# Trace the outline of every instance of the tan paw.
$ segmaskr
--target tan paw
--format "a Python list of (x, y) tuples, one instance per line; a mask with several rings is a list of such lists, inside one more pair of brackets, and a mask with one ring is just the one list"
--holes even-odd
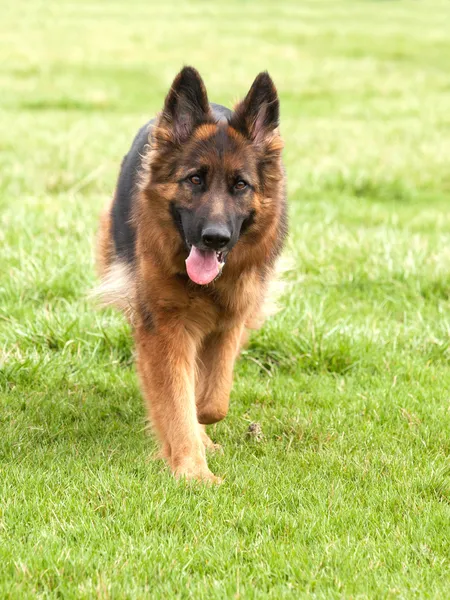
[(213, 442), (209, 437), (210, 436), (206, 436), (207, 439), (204, 439), (203, 441), (205, 448), (208, 452), (216, 452), (222, 454), (223, 454), (223, 449), (222, 445)]
[(206, 463), (195, 462), (190, 459), (185, 459), (183, 463), (176, 467), (173, 472), (177, 479), (194, 480), (209, 484), (222, 484), (222, 479), (214, 475), (209, 469)]
[(223, 454), (223, 448), (220, 444), (214, 443), (211, 439), (207, 434), (203, 426), (201, 429), (201, 438), (206, 450), (209, 452), (217, 452), (221, 454)]
[(197, 481), (203, 484), (210, 485), (220, 485), (223, 483), (223, 479), (214, 475), (211, 471), (205, 472), (203, 471), (199, 473), (186, 473), (180, 474), (179, 472), (175, 473), (175, 477), (179, 480), (192, 481)]

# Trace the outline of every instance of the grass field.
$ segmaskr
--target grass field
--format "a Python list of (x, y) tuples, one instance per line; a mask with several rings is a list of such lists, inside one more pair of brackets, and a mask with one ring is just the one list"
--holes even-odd
[[(450, 79), (450, 6), (447, 1), (262, 1), (192, 2), (19, 0), (0, 7), (0, 404), (0, 598), (8, 598), (446, 598), (450, 597)], [(255, 335), (237, 367), (230, 415), (210, 432), (226, 451), (209, 459), (212, 470), (226, 479), (219, 489), (176, 483), (161, 463), (150, 460), (156, 446), (144, 429), (144, 410), (135, 376), (129, 330), (119, 313), (96, 311), (85, 295), (94, 284), (93, 243), (99, 211), (113, 189), (120, 161), (138, 127), (160, 108), (170, 82), (182, 64), (194, 64), (204, 76), (212, 100), (229, 104), (244, 95), (258, 71), (268, 69), (280, 89), (292, 228), (289, 249), (296, 261), (283, 311)], [(259, 422), (265, 435), (259, 442), (245, 435), (250, 422)]]

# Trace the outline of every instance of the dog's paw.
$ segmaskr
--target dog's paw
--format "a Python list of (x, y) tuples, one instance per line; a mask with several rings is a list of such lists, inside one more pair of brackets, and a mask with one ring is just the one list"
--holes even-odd
[(208, 452), (214, 453), (223, 454), (224, 452), (222, 445), (212, 442), (212, 440), (209, 441), (211, 442), (209, 445), (205, 444), (205, 447)]
[(190, 471), (183, 471), (179, 469), (174, 473), (177, 480), (192, 481), (197, 481), (207, 485), (218, 485), (222, 484), (223, 480), (219, 477), (215, 476), (211, 471)]
[(188, 459), (174, 469), (173, 473), (177, 480), (182, 480), (191, 481), (193, 480), (208, 484), (222, 484), (222, 479), (214, 475), (209, 469), (205, 463), (203, 464), (196, 462), (194, 462)]
[(204, 426), (200, 427), (201, 438), (205, 448), (208, 452), (216, 452), (222, 454), (223, 454), (223, 448), (221, 445), (214, 442), (211, 439), (207, 434)]
[(202, 432), (202, 440), (206, 450), (209, 452), (216, 452), (222, 454), (223, 454), (223, 448), (221, 445), (214, 442), (211, 439), (206, 433), (207, 432)]

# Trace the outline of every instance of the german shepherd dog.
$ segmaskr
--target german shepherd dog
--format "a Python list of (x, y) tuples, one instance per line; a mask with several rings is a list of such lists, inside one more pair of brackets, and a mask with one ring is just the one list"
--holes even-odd
[(283, 145), (279, 132), (279, 102), (276, 89), (267, 71), (258, 75), (244, 100), (236, 105), (234, 111), (208, 101), (206, 90), (199, 73), (193, 67), (184, 67), (177, 76), (167, 96), (162, 112), (139, 131), (122, 163), (114, 198), (102, 215), (98, 243), (98, 265), (102, 281), (99, 291), (106, 303), (114, 303), (125, 311), (131, 324), (136, 348), (137, 369), (153, 427), (161, 443), (161, 453), (176, 476), (220, 483), (207, 466), (205, 451), (216, 447), (206, 433), (205, 425), (218, 422), (227, 415), (234, 363), (248, 330), (260, 326), (264, 318), (264, 303), (287, 232), (285, 177), (281, 156)]

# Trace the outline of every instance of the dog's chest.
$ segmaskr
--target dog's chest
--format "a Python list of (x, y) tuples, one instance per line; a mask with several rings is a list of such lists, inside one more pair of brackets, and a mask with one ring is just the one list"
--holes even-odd
[(237, 285), (233, 287), (222, 288), (218, 287), (207, 291), (203, 291), (189, 294), (189, 301), (186, 307), (186, 316), (189, 320), (202, 325), (202, 329), (207, 333), (216, 330), (224, 330), (229, 329), (246, 320), (249, 314), (258, 304), (258, 296), (254, 285), (251, 281), (244, 285)]

